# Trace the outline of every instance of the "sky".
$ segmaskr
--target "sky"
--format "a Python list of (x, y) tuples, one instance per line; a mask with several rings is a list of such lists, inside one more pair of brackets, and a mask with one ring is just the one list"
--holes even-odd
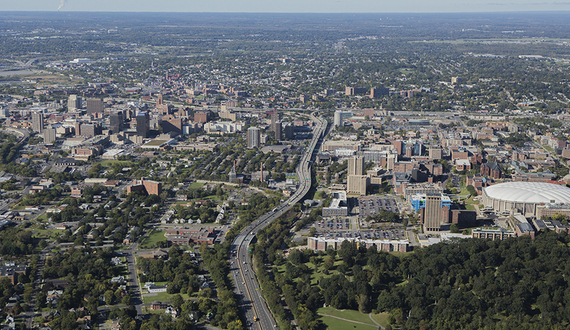
[(535, 0), (442, 0), (435, 1), (419, 0), (275, 0), (210, 0), (206, 1), (188, 0), (0, 0), (0, 11), (92, 11), (115, 12), (246, 12), (251, 13), (258, 12), (281, 13), (390, 13), (473, 12), (545, 11), (570, 11), (570, 1), (560, 0), (542, 2)]

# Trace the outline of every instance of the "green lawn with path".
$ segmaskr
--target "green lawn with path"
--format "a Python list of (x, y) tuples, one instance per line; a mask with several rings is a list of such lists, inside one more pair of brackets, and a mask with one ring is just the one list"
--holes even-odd
[(319, 308), (317, 312), (320, 314), (322, 314), (339, 317), (345, 319), (368, 324), (375, 326), (374, 322), (370, 319), (368, 314), (361, 313), (355, 310), (338, 310), (331, 307), (322, 307), (324, 308)]
[[(377, 327), (376, 322), (385, 328), (388, 324), (389, 314), (385, 313), (373, 314), (371, 315), (376, 324), (370, 319), (369, 314), (361, 313), (355, 310), (338, 310), (331, 307), (326, 307), (320, 308), (316, 311), (320, 314), (334, 316), (332, 317), (322, 316), (322, 320), (330, 330), (343, 329), (372, 329), (373, 327)], [(366, 325), (350, 322), (349, 321), (359, 322), (367, 324)], [(333, 317), (339, 317), (348, 321), (340, 320)]]
[(388, 320), (389, 318), (389, 313), (384, 312), (382, 313), (376, 314), (372, 314), (372, 318), (378, 323), (384, 327), (385, 327), (390, 324)]
[(330, 330), (345, 330), (349, 329), (354, 330), (370, 330), (377, 329), (377, 325), (366, 325), (338, 319), (330, 317), (325, 316), (321, 316), (321, 319), (326, 326)]
[(165, 241), (166, 239), (165, 235), (165, 231), (153, 231), (149, 236), (145, 238), (141, 245), (142, 248), (151, 248), (157, 243), (161, 241)]

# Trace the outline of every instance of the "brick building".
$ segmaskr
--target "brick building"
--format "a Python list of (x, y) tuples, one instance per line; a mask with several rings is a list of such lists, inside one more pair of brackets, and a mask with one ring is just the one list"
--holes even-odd
[(152, 195), (159, 195), (162, 191), (162, 185), (161, 183), (156, 181), (144, 180), (144, 178), (141, 178), (141, 180), (134, 180), (132, 184), (133, 185), (128, 186), (127, 189), (127, 194), (129, 194), (134, 191), (145, 191), (147, 194)]
[(500, 179), (502, 176), (502, 174), (500, 166), (495, 162), (488, 162), (483, 164), (482, 164), (480, 169), (480, 173), (482, 176), (486, 176), (490, 177), (494, 179)]

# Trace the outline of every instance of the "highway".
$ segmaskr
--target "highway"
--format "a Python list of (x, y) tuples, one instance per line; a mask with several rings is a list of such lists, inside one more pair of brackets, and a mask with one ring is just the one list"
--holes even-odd
[(311, 165), (314, 154), (318, 151), (317, 147), (321, 141), (325, 134), (328, 123), (311, 115), (314, 122), (317, 123), (313, 131), (313, 138), (301, 160), (297, 168), (297, 174), (299, 182), (299, 186), (296, 192), (289, 198), (270, 212), (262, 216), (243, 229), (241, 233), (237, 236), (232, 244), (230, 260), (230, 272), (235, 284), (235, 292), (238, 297), (240, 305), (243, 309), (247, 328), (264, 330), (269, 329), (277, 329), (276, 322), (261, 295), (260, 288), (251, 265), (249, 253), (248, 249), (251, 242), (254, 238), (257, 231), (267, 226), (274, 220), (286, 212), (304, 197), (309, 191), (311, 187)]

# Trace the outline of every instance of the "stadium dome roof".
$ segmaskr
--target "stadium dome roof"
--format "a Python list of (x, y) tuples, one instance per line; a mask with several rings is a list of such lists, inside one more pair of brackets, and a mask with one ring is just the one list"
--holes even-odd
[(539, 182), (507, 182), (484, 188), (487, 196), (494, 199), (512, 202), (527, 203), (570, 203), (570, 188), (563, 185)]

